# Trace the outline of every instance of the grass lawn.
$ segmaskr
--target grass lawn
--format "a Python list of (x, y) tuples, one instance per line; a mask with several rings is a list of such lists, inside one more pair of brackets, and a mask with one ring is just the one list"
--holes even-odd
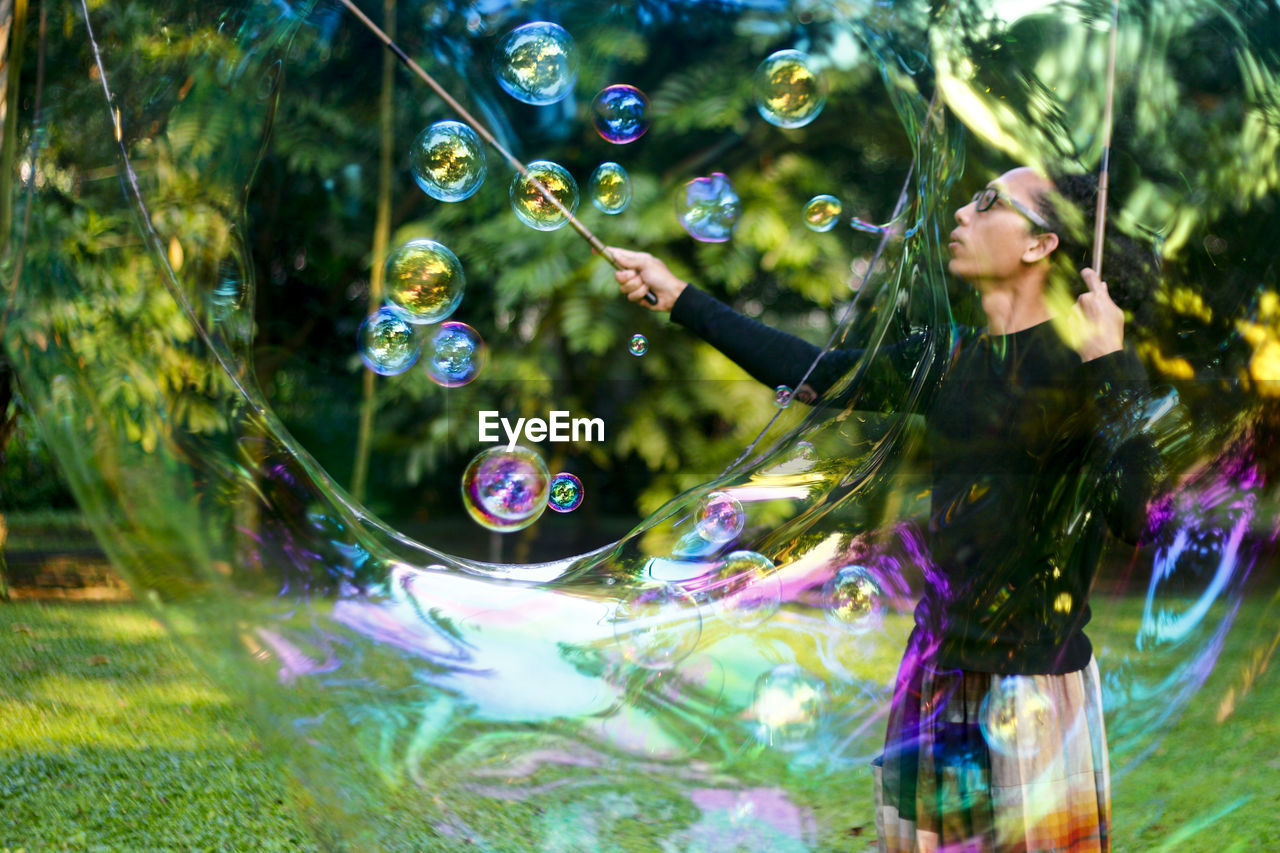
[[(0, 604), (0, 850), (310, 850), (315, 846), (289, 810), (284, 775), (258, 747), (243, 713), (175, 646), (142, 604)], [(1272, 669), (1280, 627), (1274, 624), (1276, 608), (1261, 600), (1245, 608), (1214, 673), (1188, 709), (1137, 770), (1116, 781), (1114, 850), (1224, 853), (1280, 849), (1280, 681)]]

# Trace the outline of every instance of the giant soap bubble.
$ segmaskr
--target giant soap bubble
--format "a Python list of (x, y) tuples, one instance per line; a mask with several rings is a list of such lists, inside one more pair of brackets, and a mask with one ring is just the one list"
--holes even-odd
[(493, 67), (499, 83), (513, 97), (530, 105), (547, 105), (562, 100), (570, 94), (578, 74), (577, 48), (571, 36), (561, 25), (540, 20), (517, 27), (503, 37), (499, 42), (493, 58)]
[[(752, 318), (844, 353), (773, 380), (786, 348), (759, 326), (739, 344), (764, 356), (763, 387), (677, 322), (638, 360), (622, 350), (651, 317), (618, 297), (612, 271), (572, 230), (536, 231), (507, 215), (501, 186), (447, 205), (425, 200), (411, 179), (411, 143), (424, 126), (460, 118), (415, 77), (398, 68), (383, 111), (380, 48), (353, 15), (320, 3), (152, 3), (72, 5), (44, 28), (28, 17), (2, 214), (9, 245), (0, 338), (29, 410), (98, 537), (136, 595), (249, 716), (315, 846), (338, 849), (862, 850), (876, 829), (871, 769), (896, 709), (938, 670), (937, 628), (975, 651), (1035, 651), (1036, 636), (1009, 637), (1003, 621), (1031, 611), (1047, 626), (1085, 618), (1112, 767), (1113, 838), (1132, 849), (1267, 849), (1274, 840), (1265, 757), (1274, 755), (1279, 299), (1271, 235), (1280, 230), (1274, 4), (1121, 3), (1110, 221), (1161, 263), (1147, 291), (1110, 237), (1102, 268), (1150, 381), (1130, 388), (1093, 364), (1109, 392), (1061, 414), (1047, 388), (937, 437), (927, 423), (943, 371), (975, 342), (986, 320), (972, 287), (949, 276), (946, 243), (956, 208), (1013, 162), (1090, 174), (1098, 168), (1109, 22), (1098, 4), (755, 4), (543, 3), (536, 11), (578, 38), (582, 94), (561, 39), (512, 46), (497, 72), (531, 72), (532, 91), (562, 99), (534, 109), (505, 95), (492, 59), (522, 10), (495, 2), (448, 15), (417, 1), (397, 4), (400, 46), (515, 152), (583, 175), (621, 149), (634, 194), (626, 217), (598, 217), (604, 244), (653, 252), (681, 278)], [(430, 237), (466, 262), (468, 320), (489, 351), (482, 380), (444, 391), (419, 371), (374, 384), (351, 347), (362, 319), (382, 302), (372, 267), (385, 249)], [(483, 446), (526, 445), (591, 488), (591, 501), (502, 534), (472, 522), (458, 489), (465, 467)], [(1026, 733), (1076, 725), (1034, 673), (995, 678), (963, 724), (977, 755), (1017, 763)], [(777, 46), (799, 46), (829, 83), (820, 119), (783, 133), (755, 119), (751, 79)], [(950, 520), (1001, 503), (1012, 464), (1044, 485), (1026, 511), (984, 527), (974, 575), (943, 561)], [(619, 78), (643, 84), (653, 122), (641, 145), (618, 149), (598, 137), (585, 98)], [(1070, 454), (957, 453), (956, 483), (935, 483), (932, 459), (985, 430), (1053, 425)], [(796, 220), (814, 193), (830, 193), (866, 220), (904, 226), (895, 240), (839, 228), (816, 240)], [(549, 495), (498, 471), (486, 520), (540, 511)], [(1017, 336), (985, 338), (992, 383), (1038, 358)], [(719, 587), (717, 566), (747, 551), (774, 568)], [(48, 765), (38, 744), (12, 759), (25, 779)], [(1081, 289), (1069, 276), (1053, 310), (1068, 313)], [(779, 383), (796, 390), (785, 410), (768, 396)], [(112, 837), (86, 824), (86, 845), (110, 846)], [(54, 701), (79, 686), (43, 684)]]
[(473, 195), (483, 182), (487, 171), (486, 155), (480, 138), (471, 128), (459, 121), (437, 121), (416, 136), (410, 148), (410, 164), (415, 181), (429, 195), (441, 201), (459, 202)]

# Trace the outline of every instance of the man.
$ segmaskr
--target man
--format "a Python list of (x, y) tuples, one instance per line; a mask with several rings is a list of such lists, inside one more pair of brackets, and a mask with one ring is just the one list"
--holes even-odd
[[(961, 347), (942, 371), (935, 393), (924, 404), (933, 481), (929, 541), (933, 561), (898, 678), (883, 755), (876, 765), (878, 838), (882, 850), (1109, 850), (1109, 780), (1097, 666), (1083, 628), (1090, 616), (1087, 600), (1105, 532), (1100, 519), (1112, 521), (1125, 507), (1081, 505), (1087, 462), (1111, 450), (1100, 427), (1115, 384), (1141, 376), (1141, 367), (1124, 347), (1124, 315), (1092, 268), (1080, 271), (1085, 289), (1068, 311), (1055, 313), (1049, 291), (1061, 282), (1055, 255), (1070, 237), (1061, 223), (1070, 204), (1087, 220), (1087, 199), (1064, 199), (1052, 180), (1025, 166), (1002, 174), (955, 212), (948, 269), (976, 289), (986, 316), (986, 328), (962, 331)], [(768, 386), (794, 383), (819, 358), (798, 398), (810, 402), (853, 366), (861, 353), (839, 349), (820, 355), (818, 347), (744, 317), (673, 275), (663, 262), (646, 253), (612, 249), (625, 268), (615, 273), (622, 293), (637, 304), (652, 292), (651, 310), (667, 312)], [(890, 347), (882, 355), (905, 370), (909, 348)]]

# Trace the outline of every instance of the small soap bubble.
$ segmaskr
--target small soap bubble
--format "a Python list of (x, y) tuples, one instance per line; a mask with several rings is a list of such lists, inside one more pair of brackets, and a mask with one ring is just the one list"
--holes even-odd
[(437, 242), (425, 239), (417, 239), (408, 242), (395, 249), (386, 260), (386, 297), (389, 307), (396, 311), (408, 322), (418, 324), (436, 323), (450, 316), (461, 301), (465, 287), (465, 277), (460, 262), (451, 250)]
[(979, 726), (988, 746), (993, 752), (1012, 757), (1029, 757), (1048, 746), (1044, 741), (1057, 725), (1057, 711), (1048, 695), (1037, 683), (1034, 676), (1012, 675), (1008, 676), (993, 676), (991, 686), (982, 703), (979, 714)]
[(790, 405), (793, 395), (792, 389), (785, 385), (778, 385), (775, 390), (774, 402), (776, 407), (781, 408), (786, 408)]
[(697, 178), (686, 183), (677, 196), (677, 215), (682, 226), (694, 239), (704, 242), (723, 242), (729, 240), (740, 215), (739, 199), (726, 175), (716, 172), (710, 176)]
[(885, 595), (880, 584), (869, 570), (861, 566), (851, 565), (842, 568), (824, 584), (822, 592), (823, 604), (827, 620), (858, 635), (881, 628), (886, 607)]
[(783, 751), (794, 751), (802, 748), (816, 737), (829, 708), (829, 692), (824, 682), (796, 664), (783, 664), (758, 677), (755, 687), (751, 713), (756, 722), (755, 735), (761, 743)]
[(627, 84), (614, 84), (600, 91), (594, 98), (591, 106), (594, 123), (600, 136), (611, 143), (624, 144), (640, 138), (648, 130), (648, 120), (646, 114), (648, 99), (640, 89)]
[(745, 525), (745, 514), (741, 505), (730, 493), (721, 491), (708, 494), (699, 504), (695, 528), (701, 537), (711, 542), (724, 543), (736, 539), (741, 533)]
[(479, 453), (464, 471), (461, 487), (464, 506), (473, 519), (483, 527), (500, 533), (522, 529), (537, 520), (547, 506), (551, 476), (541, 457), (534, 451), (519, 445), (494, 447)]
[(553, 511), (564, 513), (571, 512), (580, 506), (584, 497), (584, 489), (581, 480), (572, 473), (560, 472), (552, 479), (550, 487), (548, 505)]
[(751, 630), (767, 622), (780, 609), (781, 587), (775, 564), (767, 557), (754, 551), (740, 550), (726, 555), (716, 568), (712, 584), (705, 589), (705, 595), (715, 603), (716, 612), (738, 630)]
[(568, 217), (542, 194), (533, 181), (539, 182), (571, 213), (576, 211), (579, 200), (579, 190), (576, 182), (568, 171), (558, 164), (548, 161), (534, 161), (527, 165), (529, 177), (518, 173), (513, 177), (510, 187), (510, 197), (512, 209), (520, 220), (530, 227), (543, 231), (557, 230), (568, 222)]
[(648, 342), (646, 337), (642, 334), (637, 333), (632, 336), (629, 342), (629, 351), (636, 356), (643, 356), (648, 351)]
[(701, 638), (702, 616), (695, 598), (676, 584), (664, 584), (637, 588), (615, 606), (612, 622), (614, 636), (624, 657), (632, 663), (643, 668), (658, 671), (671, 669), (691, 654)]
[(363, 322), (358, 333), (360, 352), (365, 365), (378, 374), (389, 376), (402, 373), (412, 367), (419, 357), (420, 343), (412, 327), (398, 313), (384, 307), (372, 314)]
[(428, 355), (425, 368), (430, 379), (437, 384), (451, 388), (466, 385), (477, 377), (483, 368), (488, 353), (480, 334), (463, 322), (449, 321), (441, 324), (432, 336), (426, 348)]
[(620, 164), (613, 162), (606, 162), (599, 165), (593, 172), (589, 180), (588, 192), (594, 206), (605, 214), (615, 215), (624, 212), (631, 201), (632, 193), (629, 175)]
[(416, 137), (410, 148), (410, 165), (414, 179), (426, 194), (440, 201), (457, 202), (470, 197), (482, 184), (487, 172), (486, 157), (479, 137), (472, 128), (458, 121), (447, 120), (435, 122)]
[(803, 207), (803, 216), (805, 224), (808, 228), (816, 232), (826, 232), (831, 230), (837, 223), (842, 211), (841, 202), (835, 196), (824, 194), (813, 197)]
[(755, 74), (754, 86), (756, 103), (760, 115), (771, 124), (783, 128), (797, 128), (808, 124), (821, 113), (826, 101), (826, 78), (807, 54), (797, 50), (782, 50), (772, 54), (761, 63)]
[(507, 93), (521, 102), (533, 105), (545, 105), (560, 101), (571, 93), (578, 74), (578, 59), (576, 45), (568, 32), (558, 25), (550, 22), (533, 22), (518, 27), (502, 37), (497, 46), (493, 62), (498, 82)]

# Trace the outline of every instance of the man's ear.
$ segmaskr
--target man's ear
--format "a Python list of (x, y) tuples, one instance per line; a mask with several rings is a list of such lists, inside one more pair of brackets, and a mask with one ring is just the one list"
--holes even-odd
[(1040, 261), (1052, 253), (1059, 246), (1059, 239), (1057, 234), (1053, 232), (1044, 232), (1035, 236), (1035, 240), (1024, 252), (1021, 258), (1023, 262), (1031, 264)]

